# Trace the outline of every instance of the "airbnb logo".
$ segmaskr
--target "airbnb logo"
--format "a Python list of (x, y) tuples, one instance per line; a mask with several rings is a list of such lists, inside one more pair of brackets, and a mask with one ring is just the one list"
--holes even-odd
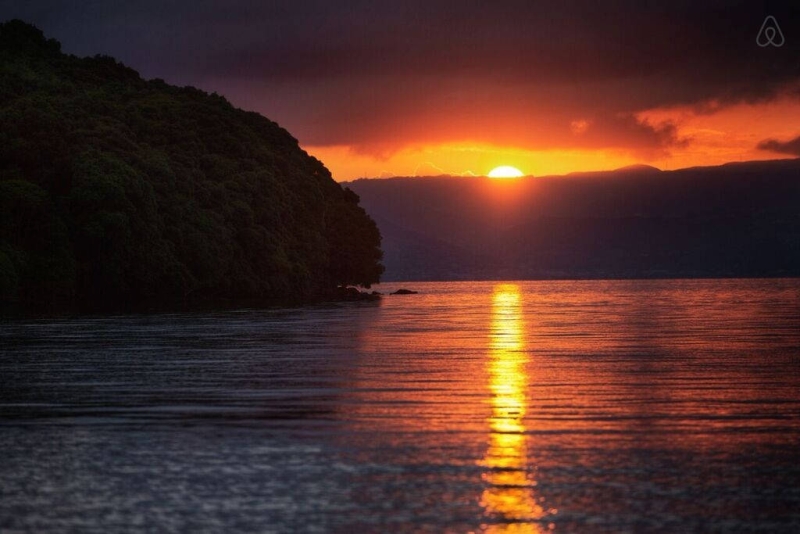
[(770, 45), (777, 47), (780, 47), (786, 42), (777, 21), (774, 16), (770, 15), (765, 18), (755, 42), (761, 47), (766, 47)]

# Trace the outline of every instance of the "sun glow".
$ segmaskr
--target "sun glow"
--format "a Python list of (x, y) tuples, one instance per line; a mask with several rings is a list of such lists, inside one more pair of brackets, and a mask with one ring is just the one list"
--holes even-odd
[(338, 181), (354, 180), (360, 178), (406, 177), (445, 174), (453, 176), (467, 176), (484, 175), (502, 162), (511, 162), (516, 169), (523, 169), (524, 175), (545, 176), (573, 172), (612, 169), (643, 162), (633, 156), (605, 151), (558, 150), (542, 150), (534, 151), (490, 145), (462, 143), (453, 143), (416, 147), (404, 148), (392, 153), (383, 155), (361, 152), (343, 145), (333, 146), (302, 146), (312, 155), (323, 162), (331, 171), (334, 178)]
[(499, 166), (491, 170), (488, 175), (491, 178), (513, 178), (520, 177), (524, 176), (523, 172), (512, 166), (506, 166)]

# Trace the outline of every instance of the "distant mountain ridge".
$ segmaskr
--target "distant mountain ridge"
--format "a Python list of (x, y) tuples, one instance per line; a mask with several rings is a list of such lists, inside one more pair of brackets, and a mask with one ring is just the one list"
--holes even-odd
[(800, 158), (663, 171), (645, 165), (609, 171), (505, 180), (452, 177), (362, 179), (345, 184), (360, 195), (363, 207), (375, 219), (383, 235), (387, 279), (395, 280), (724, 277), (800, 276)]

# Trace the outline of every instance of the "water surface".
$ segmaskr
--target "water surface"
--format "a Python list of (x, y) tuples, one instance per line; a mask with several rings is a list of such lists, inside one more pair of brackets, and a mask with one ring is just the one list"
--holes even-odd
[(356, 303), (289, 309), (3, 321), (0, 326), (0, 530), (42, 532), (131, 530), (301, 532), (618, 532), (799, 531), (800, 513), (800, 280), (678, 280), (644, 281), (413, 283), (419, 295), (387, 296), (379, 303)]

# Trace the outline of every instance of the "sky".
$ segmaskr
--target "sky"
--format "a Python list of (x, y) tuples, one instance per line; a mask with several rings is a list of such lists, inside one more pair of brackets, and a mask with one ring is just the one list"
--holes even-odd
[[(149, 78), (161, 78), (175, 85), (190, 85), (221, 94), (238, 107), (260, 113), (284, 126), (308, 152), (322, 160), (339, 181), (365, 177), (453, 174), (484, 175), (497, 165), (514, 165), (526, 174), (539, 175), (610, 169), (643, 162), (664, 169), (800, 156), (800, 1), (550, 1), (308, 1), (204, 0), (72, 1), (0, 0), (0, 21), (20, 17), (61, 42), (63, 51), (77, 55), (109, 54)], [(771, 44), (760, 31), (768, 14), (780, 27)]]

